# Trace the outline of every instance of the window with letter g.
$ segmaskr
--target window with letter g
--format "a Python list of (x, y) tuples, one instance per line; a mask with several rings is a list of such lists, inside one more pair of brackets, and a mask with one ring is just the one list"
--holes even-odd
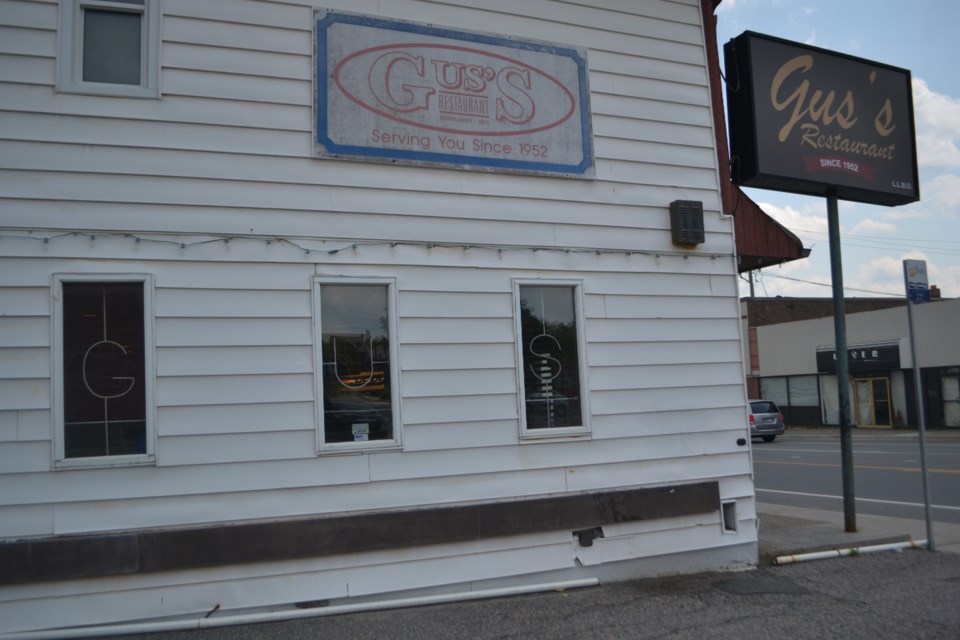
[(142, 463), (152, 460), (152, 360), (148, 279), (142, 277), (89, 280), (59, 275), (55, 279), (55, 405), (57, 429), (57, 465), (96, 464), (105, 465)]
[(518, 348), (522, 402), (521, 424), (525, 436), (577, 434), (588, 431), (584, 374), (581, 289), (579, 284), (518, 282), (516, 286), (519, 343)]
[(345, 279), (318, 279), (315, 283), (316, 321), (317, 366), (321, 401), (318, 408), (320, 449), (330, 451), (345, 449), (394, 447), (400, 445), (399, 412), (397, 402), (397, 360), (394, 324), (394, 284), (390, 280)]

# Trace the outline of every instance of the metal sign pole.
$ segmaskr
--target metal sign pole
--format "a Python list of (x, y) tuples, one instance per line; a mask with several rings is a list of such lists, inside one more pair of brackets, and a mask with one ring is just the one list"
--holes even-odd
[[(935, 551), (931, 515), (931, 502), (926, 451), (926, 430), (925, 407), (920, 376), (920, 371), (915, 334), (913, 311), (915, 303), (914, 299), (928, 299), (929, 291), (926, 287), (925, 273), (926, 269), (925, 263), (918, 261), (908, 261), (903, 262), (907, 296), (907, 302), (908, 322), (915, 396), (917, 408), (920, 452), (922, 472), (927, 543), (928, 550)], [(919, 282), (912, 282), (909, 272), (912, 263), (921, 268), (922, 276), (918, 277)]]
[(849, 378), (845, 316), (838, 208), (838, 200), (835, 192), (831, 190), (827, 197), (828, 224), (833, 300), (833, 311), (835, 334), (835, 349), (837, 368), (842, 476), (845, 532), (857, 532), (855, 499), (852, 430), (850, 418)]

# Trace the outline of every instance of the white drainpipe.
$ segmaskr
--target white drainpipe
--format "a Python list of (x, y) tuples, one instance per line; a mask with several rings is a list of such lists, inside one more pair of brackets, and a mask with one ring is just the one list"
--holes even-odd
[(595, 577), (554, 583), (547, 583), (427, 596), (305, 609), (276, 611), (195, 619), (146, 622), (16, 633), (9, 635), (0, 635), (1, 640), (53, 640), (112, 636), (200, 629), (258, 623), (287, 621), (296, 619), (329, 616), (397, 608), (404, 608), (519, 595), (550, 591), (561, 591), (578, 588), (597, 586), (600, 582)]
[(772, 562), (776, 565), (782, 565), (807, 561), (857, 555), (876, 552), (923, 548), (927, 547), (927, 540), (912, 541), (902, 542), (832, 550), (826, 551), (776, 557)]

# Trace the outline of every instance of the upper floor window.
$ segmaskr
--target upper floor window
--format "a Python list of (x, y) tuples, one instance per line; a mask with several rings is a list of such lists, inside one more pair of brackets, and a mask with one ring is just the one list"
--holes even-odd
[(576, 435), (589, 432), (582, 305), (582, 289), (580, 283), (548, 281), (516, 281), (515, 286), (516, 314), (518, 342), (517, 346), (522, 400), (521, 414), (522, 436), (534, 436)]
[(394, 281), (381, 279), (319, 278), (315, 282), (315, 328), (317, 351), (317, 367), (321, 401), (318, 407), (320, 450), (332, 451), (352, 449), (395, 447), (400, 445), (400, 427), (397, 378), (398, 362), (395, 325)]
[(159, 97), (159, 40), (160, 0), (61, 0), (58, 90), (69, 92), (131, 97)]
[(148, 276), (81, 276), (59, 275), (54, 278), (54, 398), (56, 433), (56, 461), (58, 466), (136, 464), (153, 461), (153, 364), (150, 280)]

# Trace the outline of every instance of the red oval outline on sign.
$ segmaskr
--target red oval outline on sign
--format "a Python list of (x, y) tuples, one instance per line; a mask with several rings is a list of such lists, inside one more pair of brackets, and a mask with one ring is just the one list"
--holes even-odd
[[(526, 63), (502, 55), (465, 47), (424, 43), (397, 44), (383, 45), (361, 50), (348, 55), (335, 66), (332, 75), (332, 79), (343, 95), (366, 110), (395, 121), (418, 128), (449, 133), (482, 136), (511, 136), (526, 135), (547, 130), (561, 125), (571, 118), (577, 107), (576, 99), (570, 90), (554, 77)], [(498, 59), (524, 67), (532, 72), (549, 80), (565, 92), (570, 100), (570, 108), (562, 118), (547, 125), (534, 128), (510, 132), (493, 132), (446, 128), (417, 122), (397, 117), (393, 114), (375, 107), (364, 102), (345, 88), (340, 80), (340, 74), (343, 67), (352, 60), (368, 53), (392, 49), (410, 49), (413, 48), (443, 49), (461, 51)]]

